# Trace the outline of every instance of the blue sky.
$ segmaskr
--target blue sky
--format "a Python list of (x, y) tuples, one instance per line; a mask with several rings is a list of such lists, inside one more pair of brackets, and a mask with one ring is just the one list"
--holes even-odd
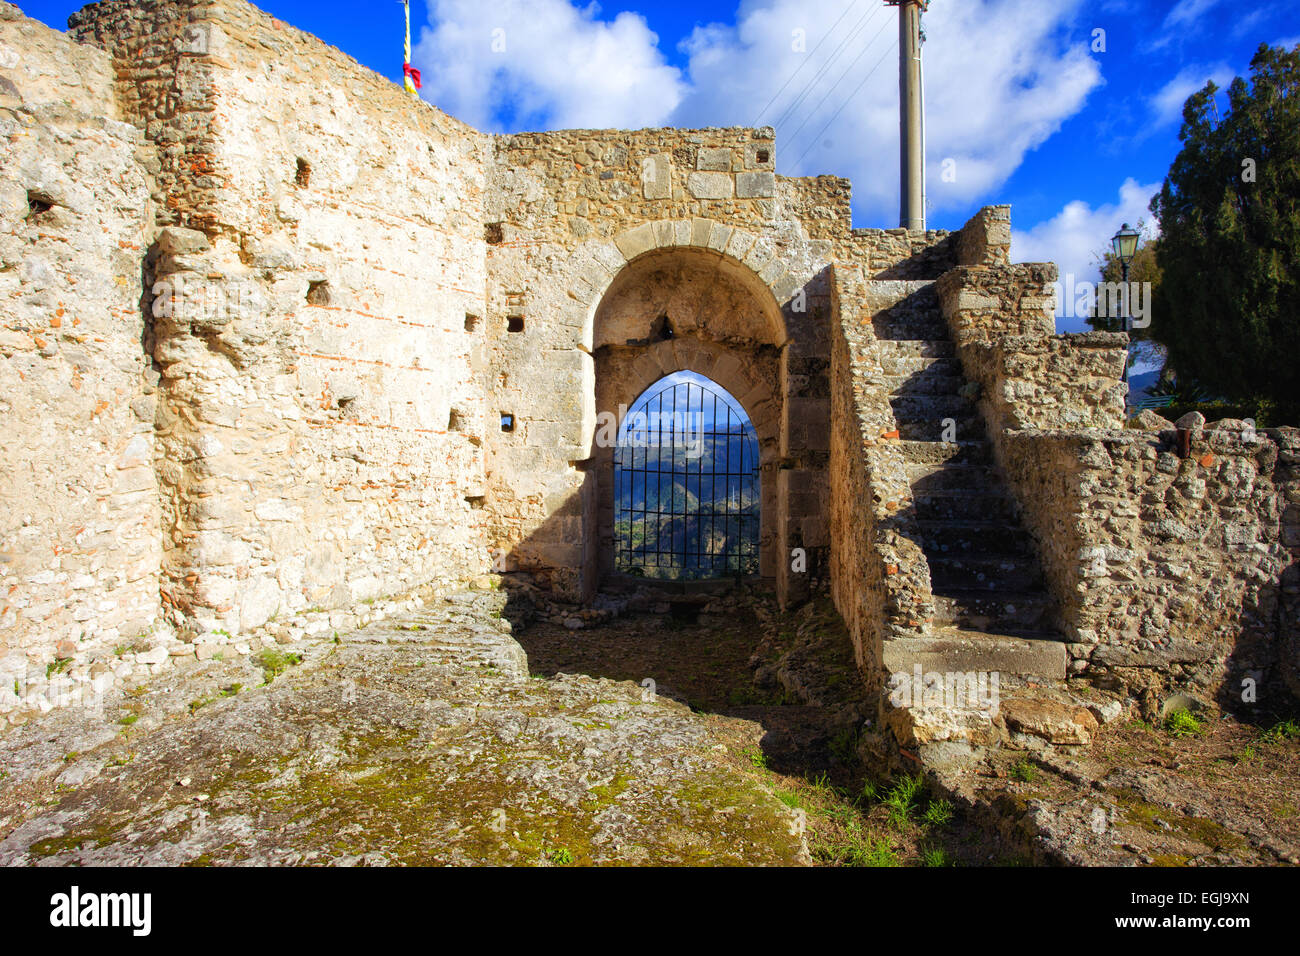
[[(712, 0), (578, 4), (563, 0), (414, 0), (411, 11), (427, 99), (469, 123), (495, 131), (579, 126), (776, 125), (778, 172), (794, 175), (833, 173), (853, 178), (855, 226), (893, 226), (897, 219), (897, 101), (895, 13), (879, 0)], [(1223, 0), (933, 0), (924, 20), (929, 220), (932, 227), (957, 229), (981, 204), (1011, 203), (1017, 260), (1053, 259), (1080, 279), (1094, 278), (1093, 258), (1120, 223), (1146, 217), (1146, 206), (1177, 151), (1180, 103), (1210, 76), (1222, 84), (1246, 70), (1258, 43), (1300, 42), (1300, 5), (1293, 0), (1260, 0), (1248, 6)], [(338, 47), (396, 82), (401, 77), (401, 4), (287, 0), (263, 0), (262, 8)], [(77, 3), (29, 0), (19, 4), (26, 13), (61, 29)], [(1065, 331), (1082, 323), (1061, 319)]]

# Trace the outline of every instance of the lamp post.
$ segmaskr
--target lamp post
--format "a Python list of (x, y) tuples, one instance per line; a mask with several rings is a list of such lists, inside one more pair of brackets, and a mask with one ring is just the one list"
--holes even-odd
[[(1137, 230), (1131, 228), (1128, 223), (1124, 223), (1121, 228), (1112, 238), (1112, 249), (1116, 259), (1120, 262), (1122, 273), (1122, 289), (1120, 297), (1123, 311), (1122, 321), (1124, 334), (1128, 335), (1130, 331), (1130, 306), (1128, 279), (1130, 265), (1136, 253), (1140, 234)], [(1126, 343), (1126, 352), (1123, 373), (1123, 382), (1127, 387), (1129, 380), (1129, 343)], [(1126, 407), (1130, 404), (1127, 390), (1125, 400)]]

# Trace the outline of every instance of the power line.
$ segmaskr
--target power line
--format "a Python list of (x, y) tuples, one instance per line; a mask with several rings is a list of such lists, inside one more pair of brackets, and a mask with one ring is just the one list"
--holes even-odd
[(835, 22), (822, 36), (814, 48), (799, 64), (786, 80), (760, 111), (753, 125), (757, 128), (763, 116), (803, 68), (807, 64), (814, 61), (817, 52), (825, 42), (828, 37), (832, 35), (839, 24), (847, 15), (862, 0), (851, 0)]
[(797, 129), (787, 135), (791, 141), (797, 136), (818, 111), (852, 69), (884, 32), (891, 23), (887, 20), (863, 48), (821, 99), (812, 109), (808, 111), (804, 120)]
[(840, 54), (863, 30), (870, 19), (880, 12), (882, 8), (873, 8), (860, 20), (852, 31), (845, 37), (818, 71), (800, 93), (787, 107), (780, 117), (772, 125), (778, 126), (786, 122), (800, 104), (812, 91), (815, 85), (831, 67)]
[(842, 104), (812, 140), (808, 146), (796, 161), (794, 168), (798, 168), (803, 159), (848, 104), (858, 93), (887, 57), (891, 51), (887, 48), (885, 53), (848, 98)]

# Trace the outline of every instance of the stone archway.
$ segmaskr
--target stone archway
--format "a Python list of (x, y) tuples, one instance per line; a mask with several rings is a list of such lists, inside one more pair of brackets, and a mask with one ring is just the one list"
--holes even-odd
[[(746, 411), (758, 437), (760, 460), (760, 575), (776, 580), (783, 535), (780, 521), (778, 470), (782, 448), (781, 433), (783, 419), (782, 351), (786, 344), (786, 322), (768, 283), (741, 262), (707, 248), (671, 246), (649, 250), (627, 264), (609, 283), (592, 313), (590, 344), (594, 361), (595, 410), (599, 419), (621, 421), (627, 409), (648, 387), (673, 372), (690, 371), (711, 379), (737, 399)], [(595, 473), (594, 499), (584, 511), (596, 534), (587, 536), (587, 571), (594, 581), (614, 572), (613, 544), (614, 450), (608, 442), (596, 441), (587, 467)]]

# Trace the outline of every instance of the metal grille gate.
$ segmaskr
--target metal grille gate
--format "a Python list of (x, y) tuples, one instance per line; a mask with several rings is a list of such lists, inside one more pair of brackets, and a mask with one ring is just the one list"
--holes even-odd
[(615, 455), (615, 568), (622, 573), (667, 580), (686, 580), (759, 572), (760, 475), (757, 437), (747, 415), (731, 396), (701, 376), (684, 379), (684, 373), (673, 373), (643, 393), (624, 418)]

